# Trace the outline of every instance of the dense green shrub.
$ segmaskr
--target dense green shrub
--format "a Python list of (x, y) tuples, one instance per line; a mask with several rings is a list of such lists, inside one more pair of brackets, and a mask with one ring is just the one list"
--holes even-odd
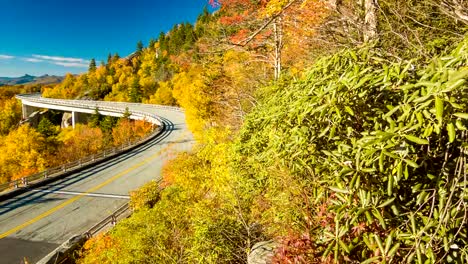
[(248, 116), (237, 144), (239, 170), (261, 188), (266, 186), (271, 171), (285, 168), (298, 180), (307, 183), (308, 202), (315, 228), (303, 228), (314, 243), (314, 252), (324, 255), (322, 260), (380, 262), (468, 262), (467, 231), (467, 178), (466, 174), (468, 87), (466, 83), (468, 76), (468, 38), (451, 52), (422, 64), (411, 61), (392, 63), (373, 49), (347, 50), (318, 61), (303, 79), (272, 88), (259, 106)]

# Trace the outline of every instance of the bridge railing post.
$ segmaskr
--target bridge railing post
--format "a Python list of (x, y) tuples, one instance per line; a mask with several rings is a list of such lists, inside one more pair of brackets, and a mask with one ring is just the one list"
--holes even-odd
[(22, 183), (22, 184), (25, 188), (28, 184), (28, 182), (27, 177), (23, 177), (22, 179), (21, 177)]

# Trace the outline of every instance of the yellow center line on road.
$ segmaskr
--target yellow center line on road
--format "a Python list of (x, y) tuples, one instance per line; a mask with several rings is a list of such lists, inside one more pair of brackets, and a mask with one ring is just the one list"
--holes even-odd
[(174, 144), (178, 143), (177, 141), (186, 135), (189, 132), (185, 132), (172, 143), (168, 144), (164, 149), (162, 149), (155, 154), (146, 159), (139, 163), (125, 170), (110, 178), (96, 186), (91, 188), (80, 194), (56, 206), (37, 216), (30, 220), (7, 231), (1, 234), (0, 235), (0, 239), (4, 238), (32, 224), (46, 217), (68, 205), (76, 201), (90, 193), (94, 192), (116, 180), (134, 170), (144, 165), (148, 162), (158, 157), (165, 151), (172, 147)]

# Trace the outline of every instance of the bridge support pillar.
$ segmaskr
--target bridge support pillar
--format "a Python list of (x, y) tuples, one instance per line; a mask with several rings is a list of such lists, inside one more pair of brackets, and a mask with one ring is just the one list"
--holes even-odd
[(81, 113), (79, 112), (74, 111), (70, 114), (72, 114), (72, 127), (75, 128), (76, 124), (79, 123), (87, 123), (87, 118), (88, 114), (85, 113)]
[(22, 117), (23, 119), (27, 119), (30, 115), (36, 111), (37, 111), (37, 108), (23, 104), (22, 105)]
[(74, 111), (72, 113), (72, 127), (75, 128), (76, 124), (78, 122), (79, 116), (78, 118), (78, 113)]

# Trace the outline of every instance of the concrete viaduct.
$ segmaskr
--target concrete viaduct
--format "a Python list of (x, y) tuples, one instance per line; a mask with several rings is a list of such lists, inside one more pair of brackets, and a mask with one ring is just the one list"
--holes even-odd
[(76, 123), (84, 122), (86, 119), (86, 115), (95, 113), (96, 108), (101, 115), (119, 117), (123, 116), (123, 115), (127, 109), (131, 113), (130, 118), (136, 120), (145, 120), (157, 125), (162, 125), (160, 118), (155, 113), (153, 109), (170, 109), (177, 110), (178, 108), (163, 106), (146, 105), (142, 104), (132, 103), (112, 102), (84, 100), (68, 100), (43, 98), (38, 94), (24, 94), (22, 95), (17, 95), (16, 98), (22, 101), (22, 115), (23, 119), (27, 119), (33, 113), (41, 109), (48, 109), (57, 110), (65, 112), (70, 112), (72, 117), (72, 124), (74, 128)]

